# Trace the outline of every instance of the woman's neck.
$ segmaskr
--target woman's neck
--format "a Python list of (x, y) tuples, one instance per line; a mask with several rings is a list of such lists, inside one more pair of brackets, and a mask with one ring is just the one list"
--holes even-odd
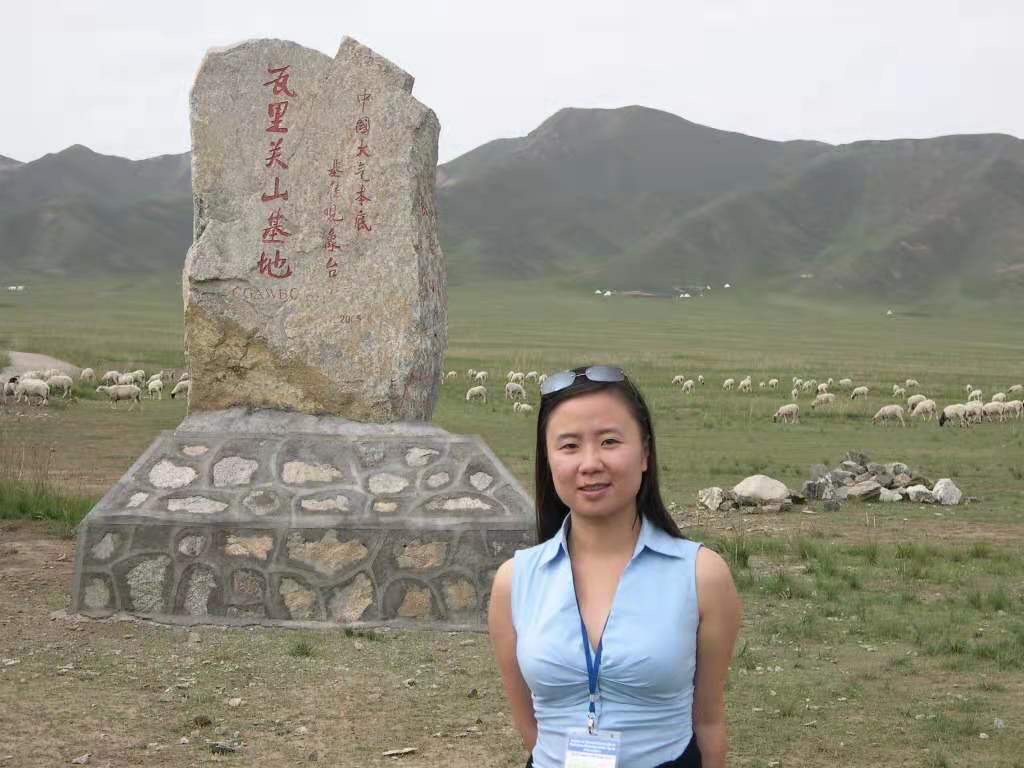
[(572, 513), (568, 544), (570, 553), (575, 557), (591, 558), (628, 557), (632, 555), (642, 526), (634, 507), (607, 517), (594, 518)]

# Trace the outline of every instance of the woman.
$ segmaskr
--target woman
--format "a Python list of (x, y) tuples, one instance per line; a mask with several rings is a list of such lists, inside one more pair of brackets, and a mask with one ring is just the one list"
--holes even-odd
[[(740, 602), (727, 565), (719, 555), (683, 537), (662, 502), (658, 485), (655, 440), (649, 412), (639, 391), (618, 367), (594, 366), (553, 374), (544, 382), (538, 415), (535, 478), (538, 543), (502, 564), (494, 577), (489, 612), (489, 629), (514, 722), (531, 754), (527, 767), (542, 768), (580, 764), (634, 768), (679, 767), (725, 768), (727, 748), (724, 685), (740, 622)], [(589, 762), (580, 755), (600, 755), (603, 762)]]

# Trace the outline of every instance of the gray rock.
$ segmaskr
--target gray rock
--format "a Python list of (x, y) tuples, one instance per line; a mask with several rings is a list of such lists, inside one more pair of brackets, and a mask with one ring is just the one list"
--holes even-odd
[(865, 467), (865, 471), (873, 475), (877, 475), (886, 471), (884, 465), (874, 462), (868, 462)]
[(906, 464), (899, 462), (892, 462), (884, 465), (886, 472), (895, 476), (904, 474), (909, 475), (911, 474), (910, 468)]
[(878, 473), (874, 476), (874, 480), (885, 488), (891, 489), (895, 483), (893, 475), (883, 471)]
[(911, 475), (907, 473), (899, 473), (894, 476), (894, 486), (904, 488), (914, 484)]
[(194, 240), (185, 262), (185, 348), (192, 376), (189, 410), (205, 411), (235, 406), (278, 408), (312, 414), (333, 414), (364, 422), (429, 421), (436, 400), (447, 337), (445, 265), (438, 238), (435, 184), (439, 123), (433, 112), (411, 96), (413, 77), (352, 38), (345, 38), (334, 58), (284, 40), (252, 40), (206, 53), (191, 91), (192, 178), (195, 213)]
[(909, 498), (911, 502), (928, 504), (935, 502), (935, 498), (929, 488), (921, 484), (917, 484), (906, 489)]
[(854, 476), (852, 473), (842, 470), (832, 470), (827, 476), (830, 481), (835, 485), (845, 485), (853, 482)]
[(865, 482), (874, 479), (874, 475), (866, 471), (858, 475), (853, 478), (853, 484), (857, 484)]
[(828, 467), (823, 464), (815, 464), (810, 467), (811, 480), (818, 480), (824, 477), (829, 471)]
[(780, 502), (788, 497), (790, 492), (784, 483), (764, 475), (754, 475), (746, 478), (734, 487), (733, 491), (739, 496), (748, 496), (760, 502)]
[(932, 493), (936, 501), (943, 505), (955, 505), (959, 504), (962, 498), (962, 493), (950, 478), (942, 478), (937, 481), (932, 489)]
[(840, 463), (839, 469), (850, 473), (855, 476), (866, 472), (866, 467), (863, 465), (855, 461), (846, 460)]
[(834, 488), (834, 498), (841, 502), (845, 502), (848, 498), (850, 487), (848, 486), (842, 486)]
[(830, 483), (817, 479), (812, 479), (803, 483), (802, 488), (802, 494), (808, 499), (820, 499), (824, 498), (824, 493), (827, 488), (832, 488)]
[(880, 491), (878, 499), (880, 502), (887, 503), (898, 502), (902, 501), (903, 497), (901, 493), (882, 487)]
[(871, 460), (868, 454), (860, 451), (848, 451), (844, 457), (844, 461), (851, 461), (865, 467)]
[(723, 489), (719, 487), (709, 487), (699, 491), (697, 497), (699, 505), (711, 511), (717, 511), (725, 499)]
[(853, 499), (868, 500), (874, 499), (879, 497), (882, 486), (878, 483), (872, 480), (866, 480), (856, 484), (848, 489), (848, 497)]

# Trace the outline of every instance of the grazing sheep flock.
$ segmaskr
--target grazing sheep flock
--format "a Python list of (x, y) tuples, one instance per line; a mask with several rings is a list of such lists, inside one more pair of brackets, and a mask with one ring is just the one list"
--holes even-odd
[[(57, 369), (24, 371), (8, 378), (3, 384), (0, 393), (0, 405), (25, 403), (29, 405), (48, 406), (51, 397), (60, 394), (62, 400), (77, 400), (77, 393), (91, 387), (96, 393), (109, 399), (115, 409), (118, 402), (124, 400), (130, 401), (129, 411), (138, 403), (141, 410), (141, 398), (144, 393), (153, 399), (161, 399), (165, 383), (173, 381), (176, 374), (173, 370), (162, 370), (147, 377), (144, 369), (138, 369), (127, 372), (108, 370), (98, 379), (94, 368), (86, 367), (81, 370), (77, 382), (70, 376)], [(189, 373), (180, 374), (179, 384), (174, 387), (171, 396), (188, 392), (190, 388)]]

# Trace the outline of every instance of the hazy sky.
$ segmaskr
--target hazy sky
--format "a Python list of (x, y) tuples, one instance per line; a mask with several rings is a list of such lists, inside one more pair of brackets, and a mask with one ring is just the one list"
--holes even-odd
[(461, 0), (449, 2), (381, 0), (220, 0), (155, 3), (142, 0), (27, 0), (4, 3), (6, 94), (0, 127), (0, 154), (27, 161), (79, 142), (99, 152), (137, 159), (189, 149), (188, 92), (205, 49), (257, 37), (286, 38), (333, 56), (343, 35), (353, 36), (416, 77), (413, 94), (437, 113), (441, 122), (440, 161), (446, 161), (491, 139), (524, 135), (559, 108), (640, 105), (662, 109), (702, 124), (771, 139), (816, 139), (830, 142), (984, 132), (1024, 135), (1021, 58), (1024, 3), (1013, 0), (860, 0), (845, 3), (822, 0), (685, 0), (606, 2), (599, 0)]

